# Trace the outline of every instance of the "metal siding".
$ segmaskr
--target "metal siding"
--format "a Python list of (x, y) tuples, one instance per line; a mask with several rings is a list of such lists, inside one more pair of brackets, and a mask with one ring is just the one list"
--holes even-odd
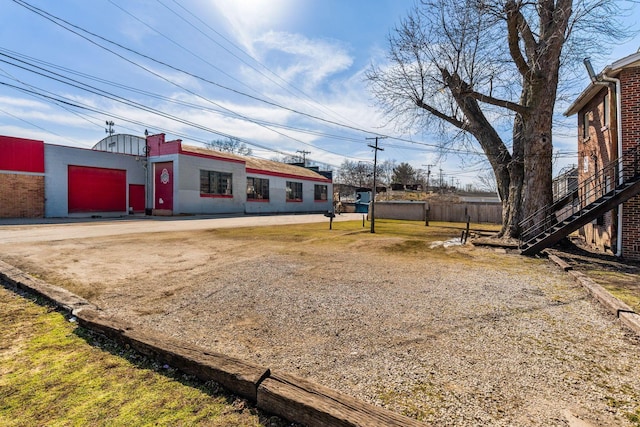
[(40, 173), (44, 173), (44, 142), (34, 140), (4, 136), (0, 136), (0, 170), (25, 172)]
[(69, 165), (68, 168), (68, 213), (107, 212), (122, 212), (127, 210), (126, 203), (126, 170)]

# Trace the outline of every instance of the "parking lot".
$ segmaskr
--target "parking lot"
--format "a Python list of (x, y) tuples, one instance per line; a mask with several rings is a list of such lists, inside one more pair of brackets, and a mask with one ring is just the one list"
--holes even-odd
[(374, 235), (361, 225), (361, 214), (339, 215), (330, 232), (328, 219), (320, 215), (226, 218), (143, 219), (35, 224), (26, 222), (0, 225), (0, 256), (2, 260), (85, 297), (109, 314), (203, 347), (298, 375), (433, 425), (564, 425), (603, 426), (635, 425), (640, 414), (640, 343), (566, 274), (549, 262), (467, 245), (447, 247), (433, 243), (459, 237), (459, 230), (448, 226), (416, 224), (391, 232), (392, 225), (376, 221), (381, 230)]

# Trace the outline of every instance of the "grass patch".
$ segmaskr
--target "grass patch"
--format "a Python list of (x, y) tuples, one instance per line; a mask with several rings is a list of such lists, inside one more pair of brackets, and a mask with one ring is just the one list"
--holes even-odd
[[(50, 306), (37, 304), (0, 286), (0, 416), (0, 425), (9, 426), (44, 425), (53, 426), (81, 425), (104, 426), (120, 425), (261, 426), (265, 420), (244, 401), (222, 393), (216, 384), (203, 384), (170, 368), (165, 369), (138, 355), (90, 333), (65, 319), (64, 315)], [(286, 425), (279, 422), (270, 425)]]
[(640, 427), (640, 408), (633, 413), (628, 412), (625, 415), (630, 422), (636, 427)]
[[(411, 390), (404, 393), (382, 388), (378, 390), (378, 397), (385, 406), (400, 405), (403, 407), (402, 414), (408, 417), (414, 418), (420, 421), (429, 421), (436, 413), (435, 406), (440, 405), (443, 400), (443, 398), (437, 386), (429, 382), (415, 385)], [(420, 396), (420, 399), (415, 399), (415, 396)]]
[[(375, 233), (370, 233), (370, 225), (368, 221), (362, 227), (362, 221), (354, 221), (334, 222), (330, 231), (327, 223), (319, 223), (250, 227), (211, 229), (205, 231), (218, 238), (227, 239), (256, 241), (261, 240), (269, 240), (281, 242), (296, 242), (303, 243), (311, 240), (328, 241), (351, 241), (357, 239), (377, 239), (393, 237), (393, 238), (424, 239), (428, 241), (443, 240), (459, 237), (462, 231), (466, 229), (466, 224), (462, 223), (431, 222), (429, 226), (425, 226), (423, 221), (382, 220), (378, 218), (375, 223)], [(499, 225), (471, 224), (470, 231), (487, 232), (497, 232), (501, 229)]]
[(600, 270), (593, 269), (588, 271), (588, 275), (592, 278), (614, 296), (628, 305), (636, 312), (640, 312), (640, 285), (638, 282), (638, 275), (631, 274), (623, 272)]
[[(215, 239), (250, 242), (264, 247), (270, 245), (274, 252), (302, 255), (312, 247), (312, 253), (316, 253), (320, 250), (350, 250), (356, 253), (370, 252), (388, 255), (419, 257), (442, 257), (458, 260), (468, 260), (472, 257), (464, 250), (444, 249), (441, 245), (431, 248), (431, 243), (438, 241), (446, 241), (459, 238), (466, 227), (466, 223), (431, 222), (429, 226), (425, 226), (423, 221), (416, 221), (377, 219), (375, 225), (375, 233), (370, 233), (370, 222), (365, 222), (364, 228), (361, 221), (333, 222), (333, 229), (329, 230), (327, 223), (298, 224), (263, 227), (247, 227), (228, 229), (211, 229), (206, 231), (207, 235), (215, 236)], [(470, 231), (486, 233), (499, 232), (500, 225), (471, 224)]]

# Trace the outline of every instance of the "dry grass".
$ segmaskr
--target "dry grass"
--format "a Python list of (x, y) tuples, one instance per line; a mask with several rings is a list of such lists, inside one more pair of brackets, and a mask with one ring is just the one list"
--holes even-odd
[(261, 417), (242, 400), (221, 393), (216, 384), (202, 384), (169, 368), (165, 369), (134, 353), (118, 347), (78, 327), (49, 305), (35, 303), (0, 286), (0, 335), (2, 339), (0, 350), (0, 426), (21, 426), (44, 425), (50, 426), (83, 425), (101, 426), (126, 425), (252, 426), (285, 424), (270, 424), (267, 418)]
[[(95, 295), (90, 300), (110, 314), (203, 347), (303, 377), (434, 425), (566, 425), (565, 410), (596, 426), (632, 425), (638, 413), (638, 348), (613, 319), (600, 312), (583, 289), (547, 261), (484, 248), (465, 246), (446, 248), (431, 243), (459, 238), (465, 224), (424, 223), (378, 220), (374, 235), (358, 221), (334, 223), (334, 230), (328, 230), (328, 223), (120, 235), (0, 245), (1, 258), (54, 283), (60, 283), (77, 293)], [(472, 225), (472, 230), (493, 231), (489, 227)]]

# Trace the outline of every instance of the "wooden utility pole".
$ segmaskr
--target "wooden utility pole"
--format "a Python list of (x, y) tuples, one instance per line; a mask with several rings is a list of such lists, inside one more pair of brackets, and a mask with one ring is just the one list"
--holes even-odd
[(425, 193), (429, 194), (428, 193), (429, 191), (430, 181), (431, 167), (436, 166), (432, 164), (428, 164), (426, 165), (421, 165), (427, 167), (427, 183)]
[(385, 138), (376, 136), (371, 138), (364, 138), (370, 140), (375, 140), (375, 145), (368, 144), (368, 146), (374, 149), (374, 157), (373, 180), (373, 187), (370, 213), (371, 211), (371, 218), (370, 220), (371, 224), (371, 228), (370, 232), (375, 234), (375, 214), (374, 210), (375, 206), (376, 188), (377, 158), (377, 152), (385, 150), (378, 147), (378, 140)]

